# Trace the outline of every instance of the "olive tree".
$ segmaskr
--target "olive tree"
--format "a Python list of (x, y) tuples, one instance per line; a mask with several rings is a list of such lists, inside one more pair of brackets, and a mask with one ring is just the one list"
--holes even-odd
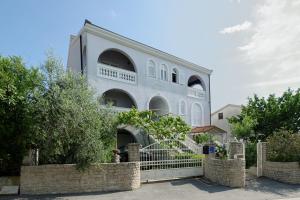
[(85, 77), (79, 74), (64, 70), (61, 62), (50, 55), (43, 65), (43, 77), (44, 87), (42, 91), (35, 95), (35, 100), (34, 104), (35, 108), (34, 118), (36, 121), (34, 129), (35, 136), (33, 142), (34, 146), (40, 150), (40, 163), (55, 163), (57, 164), (76, 163), (78, 167), (82, 169), (89, 166), (91, 163), (102, 162), (106, 162), (111, 160), (111, 152), (115, 145), (117, 125), (116, 116), (108, 107), (101, 107), (92, 88), (89, 85)]

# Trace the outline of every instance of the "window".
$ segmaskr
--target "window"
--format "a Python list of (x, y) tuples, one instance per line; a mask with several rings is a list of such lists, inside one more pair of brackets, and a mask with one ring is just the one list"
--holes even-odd
[(174, 68), (172, 71), (172, 82), (174, 83), (178, 83), (178, 70)]
[(223, 113), (218, 113), (218, 118), (219, 120), (223, 119)]
[(161, 80), (167, 81), (168, 80), (167, 76), (167, 72), (168, 70), (166, 65), (164, 64), (163, 63), (161, 70)]
[(183, 116), (186, 115), (186, 104), (184, 100), (182, 100), (181, 102), (180, 100), (179, 110), (179, 114)]
[(193, 105), (192, 103), (191, 114), (191, 122), (192, 126), (202, 126), (203, 124), (203, 115), (202, 106), (198, 103), (194, 103)]
[(148, 76), (154, 78), (156, 77), (156, 66), (154, 61), (152, 60), (151, 59), (148, 63)]

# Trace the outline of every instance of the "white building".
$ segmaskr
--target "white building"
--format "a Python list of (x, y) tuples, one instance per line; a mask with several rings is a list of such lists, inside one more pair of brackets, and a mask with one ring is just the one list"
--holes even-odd
[(226, 131), (227, 132), (226, 141), (231, 141), (234, 139), (234, 135), (233, 137), (232, 134), (229, 122), (228, 123), (228, 118), (231, 118), (232, 116), (236, 116), (240, 114), (241, 114), (241, 105), (237, 105), (229, 104), (219, 109), (211, 114), (212, 125), (214, 125)]
[[(71, 36), (69, 48), (68, 60), (67, 67), (76, 72), (80, 72), (86, 75), (89, 82), (96, 90), (99, 96), (103, 96), (106, 102), (111, 102), (115, 108), (122, 111), (134, 107), (140, 110), (150, 109), (161, 115), (170, 113), (181, 116), (185, 119), (187, 123), (193, 126), (201, 126), (210, 124), (210, 75), (212, 71), (205, 68), (156, 49), (99, 27), (86, 20), (80, 32), (75, 36)], [(141, 140), (135, 137), (134, 140)], [(127, 130), (129, 133), (133, 130)]]

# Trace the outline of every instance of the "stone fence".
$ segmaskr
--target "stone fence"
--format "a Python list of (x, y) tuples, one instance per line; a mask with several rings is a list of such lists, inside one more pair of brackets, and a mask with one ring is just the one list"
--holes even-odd
[(263, 142), (259, 142), (257, 145), (257, 175), (258, 177), (263, 176), (282, 182), (293, 184), (300, 184), (300, 163), (296, 162), (272, 162), (267, 160), (267, 156), (268, 152), (267, 147), (267, 143)]
[(20, 193), (23, 194), (44, 194), (67, 193), (93, 192), (110, 191), (119, 191), (136, 189), (140, 187), (140, 162), (129, 162), (127, 163), (109, 163), (90, 166), (86, 171), (82, 172), (78, 171), (73, 164), (55, 165), (25, 166), (21, 166)]
[[(244, 145), (245, 144), (241, 143), (234, 142), (229, 144), (230, 154), (229, 152), (230, 157), (235, 158), (233, 159), (218, 159), (209, 157), (205, 158), (204, 163), (204, 176), (213, 182), (226, 186), (233, 187), (245, 187), (245, 168), (244, 149)], [(235, 156), (238, 155), (240, 156)]]

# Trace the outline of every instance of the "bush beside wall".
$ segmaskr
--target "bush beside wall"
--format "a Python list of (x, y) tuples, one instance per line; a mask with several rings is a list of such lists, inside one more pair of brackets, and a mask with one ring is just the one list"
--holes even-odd
[(293, 184), (300, 184), (300, 163), (298, 162), (273, 162), (268, 160), (269, 156), (269, 151), (268, 147), (271, 147), (265, 142), (259, 142), (257, 145), (257, 175), (258, 177), (263, 176), (268, 177), (268, 178), (282, 182)]

